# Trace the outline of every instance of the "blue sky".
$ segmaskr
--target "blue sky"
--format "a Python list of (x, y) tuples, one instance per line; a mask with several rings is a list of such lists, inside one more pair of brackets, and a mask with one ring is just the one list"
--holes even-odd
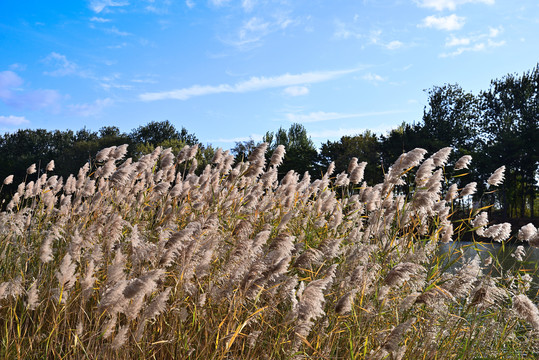
[(152, 121), (169, 120), (179, 129), (183, 126), (203, 142), (226, 148), (249, 138), (259, 140), (265, 132), (289, 127), (294, 122), (303, 124), (316, 144), (369, 130), (382, 134), (404, 122), (420, 121), (427, 99), (426, 88), (454, 82), (475, 93), (488, 89), (491, 79), (532, 69), (539, 62), (539, 2), (535, 0), (324, 0), (109, 0), (69, 1), (3, 0), (0, 5), (0, 132), (12, 132), (22, 128), (97, 130), (103, 126), (114, 125), (126, 132)]

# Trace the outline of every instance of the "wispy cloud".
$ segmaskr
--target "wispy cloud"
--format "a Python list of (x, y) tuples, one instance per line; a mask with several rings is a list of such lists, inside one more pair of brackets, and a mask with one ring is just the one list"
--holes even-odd
[(169, 13), (169, 8), (170, 2), (166, 1), (160, 4), (150, 5), (149, 5), (145, 7), (145, 10), (152, 13), (156, 14), (161, 15)]
[(338, 39), (347, 39), (352, 38), (359, 39), (363, 37), (362, 33), (356, 29), (351, 28), (349, 25), (341, 21), (337, 20), (335, 23), (336, 28), (333, 34), (334, 37)]
[(120, 36), (127, 36), (132, 35), (131, 33), (123, 31), (121, 31), (117, 28), (113, 26), (113, 27), (105, 29), (103, 30), (106, 32), (110, 34), (112, 34)]
[(64, 76), (71, 75), (75, 75), (83, 77), (87, 77), (89, 75), (84, 71), (80, 70), (76, 63), (69, 61), (66, 56), (55, 52), (53, 52), (43, 59), (43, 62), (55, 68), (55, 70), (51, 71), (45, 71), (44, 74), (46, 75), (59, 77)]
[(387, 78), (381, 76), (377, 74), (372, 73), (368, 73), (361, 77), (363, 78), (363, 79), (373, 83), (377, 83), (387, 81)]
[(226, 5), (230, 0), (210, 0), (210, 3), (213, 4), (213, 5), (218, 7)]
[(226, 37), (221, 37), (221, 41), (226, 44), (233, 46), (241, 50), (247, 50), (258, 46), (262, 44), (262, 40), (269, 35), (277, 31), (285, 29), (293, 23), (292, 19), (282, 14), (269, 20), (262, 17), (254, 16), (243, 22), (240, 28), (234, 33)]
[(96, 115), (102, 112), (104, 108), (113, 105), (113, 100), (109, 98), (103, 99), (98, 99), (92, 103), (89, 103), (68, 105), (69, 112), (74, 115), (79, 116), (87, 117)]
[(23, 85), (23, 81), (14, 71), (2, 71), (0, 74), (0, 99), (4, 100), (8, 99), (12, 96), (12, 92), (18, 88)]
[(94, 22), (105, 23), (109, 22), (112, 20), (100, 17), (95, 17), (95, 16), (91, 18), (90, 17), (90, 21)]
[(363, 33), (356, 28), (354, 24), (347, 24), (341, 21), (335, 21), (336, 28), (332, 36), (337, 39), (359, 39), (364, 40), (368, 44), (372, 45), (376, 45), (389, 50), (395, 50), (401, 48), (406, 44), (398, 40), (392, 40), (388, 41), (382, 39), (382, 30), (372, 30), (368, 33)]
[(361, 69), (350, 69), (346, 70), (311, 72), (296, 74), (286, 74), (273, 77), (252, 77), (248, 80), (239, 82), (234, 84), (208, 85), (195, 85), (190, 87), (170, 91), (144, 93), (138, 96), (142, 101), (151, 101), (167, 99), (187, 100), (192, 97), (223, 93), (241, 93), (257, 91), (272, 88), (286, 87), (316, 83), (327, 81), (352, 73), (359, 71)]
[(11, 71), (0, 72), (0, 101), (4, 102), (6, 105), (21, 109), (29, 109), (33, 110), (46, 109), (54, 113), (60, 112), (60, 103), (62, 96), (55, 90), (44, 89), (32, 90), (26, 90), (22, 88), (24, 81), (15, 73)]
[(112, 89), (130, 90), (134, 87), (133, 86), (128, 84), (124, 84), (120, 83), (121, 79), (121, 75), (117, 73), (109, 76), (104, 76), (98, 79), (96, 79), (99, 83), (99, 84), (103, 89), (108, 91)]
[(242, 9), (243, 7), (244, 11), (249, 12), (253, 11), (254, 6), (256, 1), (254, 0), (242, 0)]
[(195, 2), (192, 0), (186, 0), (185, 2), (186, 6), (190, 8), (191, 9), (195, 7)]
[(28, 121), (24, 116), (21, 116), (23, 117), (10, 115), (11, 116), (0, 116), (0, 125), (15, 126), (17, 126), (30, 123), (29, 119)]
[(309, 89), (307, 87), (303, 86), (291, 86), (286, 88), (282, 91), (287, 95), (292, 96), (299, 96), (306, 95), (309, 93)]
[(457, 16), (456, 13), (448, 16), (437, 16), (433, 15), (425, 17), (419, 27), (434, 28), (439, 30), (452, 31), (461, 29), (465, 23), (465, 18)]
[(285, 114), (286, 119), (291, 122), (296, 123), (310, 123), (334, 120), (354, 118), (371, 117), (387, 115), (400, 113), (404, 112), (399, 110), (397, 111), (383, 111), (375, 112), (353, 113), (349, 113), (327, 112), (321, 111), (313, 112), (306, 114), (289, 113)]
[(470, 38), (464, 37), (456, 37), (453, 35), (449, 37), (451, 38), (446, 39), (445, 47), (462, 46), (466, 46), (470, 44), (471, 40)]
[(91, 0), (89, 6), (91, 10), (97, 13), (101, 13), (103, 11), (107, 10), (108, 7), (121, 7), (129, 5), (129, 1), (124, 1), (104, 0)]
[(398, 49), (404, 46), (404, 45), (401, 41), (395, 40), (393, 41), (388, 42), (390, 43), (385, 44), (385, 47), (390, 50), (393, 50)]
[(124, 48), (128, 45), (127, 42), (122, 42), (122, 43), (114, 45), (110, 45), (106, 47), (109, 49), (119, 49)]
[(445, 46), (448, 48), (453, 48), (456, 50), (440, 54), (441, 58), (458, 56), (466, 52), (479, 52), (505, 45), (505, 40), (496, 41), (497, 36), (503, 32), (503, 28), (490, 28), (487, 33), (471, 35), (463, 37), (458, 37), (452, 36), (446, 39)]
[(26, 64), (14, 63), (9, 66), (9, 69), (15, 71), (22, 71), (26, 70), (27, 66)]
[(431, 8), (438, 11), (442, 11), (446, 9), (449, 10), (454, 11), (458, 6), (469, 3), (481, 3), (489, 5), (493, 5), (495, 2), (495, 0), (416, 0), (416, 2), (420, 7)]

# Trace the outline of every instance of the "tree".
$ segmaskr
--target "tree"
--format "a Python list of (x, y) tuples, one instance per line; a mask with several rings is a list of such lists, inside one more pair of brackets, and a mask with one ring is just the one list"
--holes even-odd
[(255, 148), (257, 144), (255, 142), (253, 139), (250, 139), (245, 141), (235, 142), (235, 146), (231, 149), (231, 153), (235, 155), (235, 162), (246, 161), (248, 157)]
[(450, 146), (457, 150), (461, 149), (470, 148), (474, 141), (476, 136), (480, 113), (477, 98), (471, 93), (464, 92), (462, 88), (456, 84), (450, 84), (440, 87), (435, 85), (429, 92), (428, 107), (424, 108), (423, 122), (421, 130), (424, 136), (425, 146), (426, 150), (432, 152), (444, 147)]
[(481, 94), (483, 113), (481, 120), (482, 136), (485, 146), (486, 165), (483, 171), (488, 174), (501, 165), (506, 165), (506, 179), (501, 188), (503, 207), (511, 215), (525, 216), (528, 207), (532, 218), (535, 214), (534, 203), (536, 198), (539, 161), (538, 141), (539, 137), (538, 127), (539, 119), (539, 63), (534, 69), (519, 76), (510, 74), (501, 79), (492, 81), (490, 89)]
[(376, 134), (373, 133), (368, 130), (362, 134), (351, 136), (344, 136), (338, 141), (328, 141), (321, 146), (320, 154), (322, 166), (327, 167), (332, 161), (335, 162), (335, 172), (340, 173), (347, 170), (351, 159), (355, 156), (360, 162), (365, 161), (369, 164), (365, 167), (364, 179), (370, 184), (375, 184), (383, 180), (383, 174), (380, 163), (381, 152), (381, 144)]
[(286, 152), (283, 163), (279, 168), (279, 177), (284, 176), (288, 171), (293, 170), (301, 174), (307, 171), (315, 177), (320, 176), (319, 157), (318, 152), (312, 140), (308, 137), (307, 132), (304, 126), (300, 124), (294, 123), (287, 131), (280, 127), (276, 133), (270, 132), (266, 133), (263, 140), (269, 144), (269, 156), (275, 150), (278, 145), (285, 145)]
[(33, 130), (27, 129), (25, 130), (19, 130), (14, 133), (6, 133), (1, 137), (0, 148), (0, 181), (9, 175), (14, 175), (14, 183), (11, 188), (7, 188), (4, 194), (8, 193), (15, 187), (26, 178), (26, 171), (27, 167), (34, 163), (37, 165), (38, 171), (37, 175), (32, 175), (32, 180), (43, 173), (45, 167), (50, 160), (55, 160), (57, 165), (54, 173), (62, 175), (64, 171), (72, 170), (67, 166), (57, 160), (73, 146), (74, 140), (74, 135), (72, 131), (48, 131), (44, 129), (39, 129)]
[(110, 137), (120, 137), (124, 135), (124, 134), (121, 133), (119, 128), (115, 126), (106, 126), (99, 129), (99, 135), (101, 138)]
[(167, 140), (171, 140), (176, 139), (182, 141), (188, 145), (194, 145), (200, 143), (194, 134), (189, 134), (187, 130), (182, 127), (181, 131), (178, 132), (174, 126), (167, 120), (164, 121), (158, 122), (153, 121), (144, 126), (140, 126), (136, 129), (133, 129), (130, 136), (134, 144), (140, 144), (146, 143), (157, 146)]
[(424, 136), (422, 130), (422, 126), (419, 124), (410, 124), (403, 122), (400, 126), (390, 131), (385, 135), (382, 135), (380, 140), (381, 144), (381, 156), (382, 160), (381, 163), (385, 173), (391, 165), (395, 162), (402, 153), (412, 150), (418, 147), (424, 147)]

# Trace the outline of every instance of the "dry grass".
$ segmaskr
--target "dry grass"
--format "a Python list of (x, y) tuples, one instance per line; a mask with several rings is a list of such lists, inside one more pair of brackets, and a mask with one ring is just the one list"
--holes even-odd
[[(470, 214), (470, 218), (451, 223), (454, 203), (463, 195), (447, 182), (445, 165), (450, 149), (443, 149), (423, 162), (425, 150), (417, 149), (401, 156), (386, 175), (384, 183), (371, 186), (360, 184), (365, 164), (352, 161), (348, 173), (333, 175), (330, 168), (320, 181), (289, 172), (279, 184), (276, 171), (285, 149), (279, 148), (266, 166), (264, 143), (244, 163), (234, 164), (232, 155), (218, 151), (212, 165), (196, 176), (193, 161), (197, 149), (186, 147), (177, 157), (169, 150), (158, 149), (137, 162), (123, 161), (126, 147), (107, 148), (97, 155), (97, 162), (64, 181), (44, 172), (39, 178), (31, 172), (0, 217), (0, 357), (12, 359), (52, 358), (75, 359), (173, 359), (427, 359), (536, 358), (539, 311), (527, 295), (531, 278), (515, 268), (494, 278), (480, 259), (463, 259), (459, 271), (447, 271), (455, 260), (438, 252), (438, 243), (458, 238), (463, 232), (478, 230), (502, 242), (509, 237), (506, 226), (487, 227), (485, 215)], [(528, 226), (522, 234), (523, 240), (537, 241), (537, 230)], [(461, 190), (470, 193), (476, 188), (473, 184)]]

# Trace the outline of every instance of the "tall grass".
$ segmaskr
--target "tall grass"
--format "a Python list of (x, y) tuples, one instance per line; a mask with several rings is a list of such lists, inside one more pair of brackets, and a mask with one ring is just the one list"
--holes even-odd
[[(451, 220), (456, 200), (475, 192), (475, 183), (460, 189), (450, 183), (449, 173), (461, 174), (471, 159), (460, 159), (455, 173), (445, 166), (450, 149), (443, 149), (423, 161), (426, 151), (417, 149), (402, 155), (389, 170), (382, 184), (361, 184), (365, 165), (353, 158), (347, 173), (333, 174), (332, 165), (318, 181), (290, 172), (278, 183), (277, 170), (285, 151), (280, 146), (266, 165), (266, 144), (260, 145), (246, 161), (234, 165), (233, 156), (220, 150), (200, 175), (195, 174), (197, 147), (186, 147), (176, 156), (168, 149), (159, 148), (137, 161), (125, 160), (126, 146), (107, 148), (97, 154), (95, 164), (84, 166), (77, 175), (64, 180), (52, 175), (54, 163), (40, 176), (33, 167), (0, 217), (0, 354), (3, 358), (152, 359), (424, 359), (535, 358), (539, 352), (536, 339), (539, 328), (539, 310), (528, 295), (531, 276), (516, 268), (495, 277), (486, 269), (500, 264), (487, 264), (478, 258), (464, 259), (458, 271), (448, 271), (456, 260), (437, 251), (439, 243), (458, 239), (464, 232), (475, 231), (502, 242), (510, 236), (506, 224), (488, 226), (487, 213), (477, 210), (467, 219)], [(537, 230), (528, 224), (518, 236), (538, 245)]]

